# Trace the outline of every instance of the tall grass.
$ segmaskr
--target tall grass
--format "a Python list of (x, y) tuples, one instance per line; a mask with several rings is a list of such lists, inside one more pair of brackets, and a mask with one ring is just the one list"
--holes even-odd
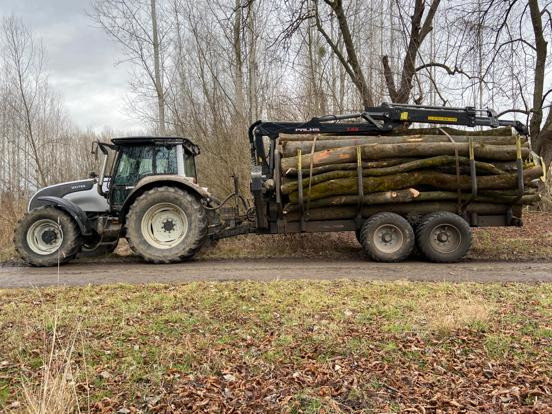
[(18, 221), (23, 215), (26, 209), (26, 200), (23, 199), (11, 193), (4, 193), (0, 195), (0, 262), (2, 262), (13, 258), (15, 254), (15, 250), (13, 244), (13, 235), (15, 227)]
[[(22, 402), (10, 412), (25, 414), (62, 414), (81, 413), (77, 391), (76, 382), (80, 370), (73, 358), (76, 341), (80, 331), (78, 327), (67, 345), (62, 345), (58, 338), (57, 308), (51, 332), (51, 338), (46, 341), (43, 357), (43, 363), (38, 380), (24, 377), (21, 378)], [(83, 369), (86, 373), (86, 365)]]

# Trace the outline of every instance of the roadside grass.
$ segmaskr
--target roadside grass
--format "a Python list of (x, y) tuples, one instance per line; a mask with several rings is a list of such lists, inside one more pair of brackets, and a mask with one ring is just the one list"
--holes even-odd
[(133, 286), (125, 285), (27, 290), (0, 290), (0, 412), (41, 412), (28, 409), (32, 401), (43, 399), (45, 377), (54, 386), (68, 412), (221, 412), (358, 413), (418, 411), (538, 411), (551, 406), (552, 348), (552, 285), (440, 283), (333, 281), (275, 281), (271, 282), (195, 282), (176, 286), (162, 285)]

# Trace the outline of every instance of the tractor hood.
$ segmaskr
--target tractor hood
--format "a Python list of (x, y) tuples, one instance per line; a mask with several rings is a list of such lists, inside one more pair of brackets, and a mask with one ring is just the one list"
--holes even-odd
[[(74, 181), (57, 184), (42, 188), (33, 195), (30, 200), (28, 206), (28, 211), (49, 203), (40, 200), (41, 197), (57, 197), (69, 200), (78, 206), (85, 212), (104, 212), (109, 210), (109, 206), (105, 197), (100, 196), (97, 190), (98, 185), (95, 179), (86, 179), (84, 180)], [(104, 182), (104, 187), (106, 186), (106, 182)]]

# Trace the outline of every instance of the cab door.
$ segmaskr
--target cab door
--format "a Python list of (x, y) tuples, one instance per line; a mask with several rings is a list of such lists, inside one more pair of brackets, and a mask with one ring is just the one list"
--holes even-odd
[(119, 210), (132, 190), (140, 179), (150, 175), (158, 175), (177, 174), (176, 152), (175, 145), (151, 145), (132, 145), (121, 147), (118, 158), (116, 162), (111, 180), (110, 193), (110, 197), (111, 205), (113, 210)]

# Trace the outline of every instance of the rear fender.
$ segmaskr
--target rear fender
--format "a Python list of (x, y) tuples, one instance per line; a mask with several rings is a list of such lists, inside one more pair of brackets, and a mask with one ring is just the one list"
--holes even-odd
[(87, 236), (92, 235), (91, 226), (86, 214), (81, 208), (74, 203), (69, 200), (58, 197), (50, 196), (45, 196), (41, 197), (37, 197), (37, 201), (40, 202), (40, 206), (53, 206), (62, 210), (69, 214), (75, 221), (79, 227), (82, 235)]
[(146, 191), (156, 187), (165, 186), (171, 186), (179, 188), (195, 196), (200, 200), (204, 200), (208, 205), (215, 199), (206, 189), (196, 184), (189, 178), (176, 175), (160, 175), (156, 176), (149, 176), (142, 178), (128, 196), (123, 205), (120, 212), (120, 218), (123, 223), (126, 219), (126, 215), (130, 207), (134, 200)]

